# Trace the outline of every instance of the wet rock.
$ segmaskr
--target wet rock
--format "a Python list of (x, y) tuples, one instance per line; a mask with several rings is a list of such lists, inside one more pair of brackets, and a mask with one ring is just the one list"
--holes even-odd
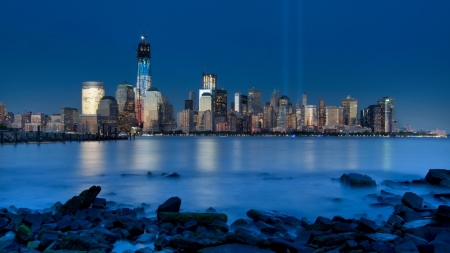
[(22, 225), (18, 227), (16, 231), (16, 238), (20, 240), (20, 241), (27, 242), (33, 239), (33, 234), (31, 230), (27, 226), (23, 225)]
[(213, 221), (218, 220), (223, 222), (227, 222), (227, 215), (222, 213), (191, 213), (185, 212), (187, 213), (165, 212), (159, 212), (159, 220), (166, 222), (176, 223), (179, 222), (183, 224), (191, 220), (195, 220), (198, 224), (211, 224)]
[(38, 225), (38, 226), (42, 224), (43, 223), (43, 219), (41, 214), (37, 213), (28, 213), (23, 220), (23, 222), (27, 225), (31, 226), (34, 225)]
[(416, 220), (407, 222), (403, 224), (403, 227), (407, 229), (410, 229), (423, 227), (432, 223), (434, 223), (434, 221), (430, 219), (424, 219), (420, 220)]
[(407, 233), (406, 233), (403, 239), (406, 240), (410, 240), (418, 247), (420, 247), (422, 245), (426, 245), (427, 243), (427, 241), (423, 238)]
[(135, 253), (153, 253), (154, 251), (149, 247), (143, 247), (145, 248), (141, 248), (135, 251)]
[(101, 226), (98, 226), (88, 231), (86, 234), (92, 235), (92, 238), (101, 243), (110, 244), (112, 244), (116, 242), (118, 238), (117, 235), (116, 235), (107, 229)]
[(101, 209), (105, 209), (106, 205), (106, 199), (102, 198), (95, 198), (92, 204), (92, 207), (95, 208)]
[(362, 231), (371, 232), (377, 232), (375, 231), (379, 228), (378, 227), (374, 221), (367, 219), (363, 217), (361, 217), (358, 224), (357, 228)]
[(436, 236), (435, 240), (447, 243), (450, 243), (450, 232), (448, 231), (442, 231), (441, 233)]
[(205, 248), (209, 247), (218, 246), (226, 243), (226, 238), (225, 234), (207, 233), (196, 233), (191, 236), (185, 237), (178, 235), (171, 237), (169, 244), (170, 246), (177, 249), (181, 248), (188, 252), (195, 251)]
[(76, 196), (75, 196), (69, 200), (63, 205), (61, 207), (59, 211), (62, 215), (71, 214), (75, 214), (76, 211), (79, 210), (85, 209), (89, 207), (100, 192), (102, 187), (98, 186), (92, 186), (92, 187), (80, 193), (80, 195)]
[(292, 242), (290, 242), (281, 238), (272, 238), (268, 240), (271, 242), (271, 247), (270, 245), (271, 250), (275, 251), (276, 252), (290, 252), (292, 253), (297, 252), (311, 252), (315, 251), (311, 248), (304, 246), (302, 246)]
[(354, 226), (351, 224), (347, 222), (335, 222), (332, 227), (334, 232), (338, 233), (349, 232), (353, 230)]
[(330, 224), (332, 223), (330, 219), (325, 217), (319, 216), (315, 219), (317, 220), (313, 223), (316, 224)]
[(44, 235), (43, 233), (41, 237), (40, 235), (40, 247), (44, 249), (48, 247), (49, 245), (55, 241), (59, 240), (59, 236), (55, 234), (45, 233)]
[[(60, 248), (63, 250), (72, 250), (85, 251), (98, 250), (102, 250), (103, 246), (90, 236), (80, 236), (76, 234), (71, 234), (69, 235), (63, 236), (59, 241)], [(109, 251), (113, 248), (112, 247), (111, 245)]]
[(173, 178), (178, 178), (181, 176), (177, 173), (175, 172), (172, 172), (168, 173), (162, 173), (162, 177)]
[(450, 170), (442, 169), (430, 169), (427, 174), (425, 178), (425, 181), (431, 184), (436, 185), (440, 185), (450, 187)]
[(229, 243), (240, 243), (247, 244), (260, 247), (263, 248), (268, 248), (270, 244), (268, 241), (260, 237), (255, 233), (249, 230), (241, 228), (237, 228), (234, 233), (228, 234), (226, 237), (226, 241)]
[(435, 239), (437, 235), (441, 233), (442, 231), (446, 230), (446, 228), (440, 227), (417, 227), (419, 228), (406, 229), (406, 232), (419, 237), (423, 238), (428, 241), (431, 241)]
[(435, 240), (435, 241), (430, 242), (429, 245), (433, 247), (433, 251), (427, 251), (425, 252), (430, 252), (441, 253), (439, 252), (445, 253), (449, 252), (450, 246), (450, 244), (448, 243), (443, 242)]
[(296, 226), (300, 226), (302, 225), (302, 221), (293, 216), (288, 215), (283, 213), (274, 212), (260, 211), (253, 209), (252, 209), (247, 212), (247, 216), (255, 221), (261, 221), (270, 224), (280, 223), (280, 221), (284, 222), (284, 223)]
[(370, 246), (372, 246), (372, 250), (376, 252), (383, 253), (395, 253), (395, 248), (382, 243), (375, 242)]
[(150, 171), (148, 171), (146, 175), (148, 176), (146, 177), (152, 177), (155, 175)]
[(217, 212), (214, 208), (210, 207), (209, 208), (205, 210), (205, 212), (210, 213), (216, 213)]
[(419, 196), (412, 192), (407, 192), (403, 195), (402, 202), (403, 204), (413, 209), (418, 209), (422, 206), (423, 200), (423, 198)]
[(316, 244), (322, 246), (330, 246), (340, 244), (348, 240), (353, 240), (356, 238), (357, 234), (353, 232), (349, 232), (345, 233), (341, 233), (328, 235), (314, 236), (313, 241), (312, 239), (312, 244)]
[(273, 251), (266, 249), (262, 249), (255, 246), (248, 245), (244, 244), (228, 244), (224, 245), (221, 245), (221, 246), (205, 248), (206, 249), (201, 250), (201, 253), (228, 253), (237, 252), (256, 253), (269, 253), (273, 252)]
[(381, 242), (388, 242), (393, 241), (399, 238), (397, 235), (390, 234), (386, 233), (368, 233), (364, 235), (364, 237), (372, 241)]
[(214, 220), (210, 225), (209, 223), (208, 228), (210, 231), (219, 232), (227, 233), (229, 230), (228, 225), (224, 222), (218, 220)]
[(436, 218), (442, 221), (450, 221), (450, 206), (446, 205), (440, 205), (438, 208), (436, 213), (435, 214)]
[(7, 245), (1, 245), (0, 247), (0, 251), (3, 252), (19, 252), (20, 245), (18, 243), (14, 242), (9, 242), (7, 243), (5, 244)]
[(181, 203), (181, 199), (177, 197), (171, 197), (158, 207), (157, 211), (157, 215), (158, 221), (160, 218), (160, 213), (163, 212), (174, 212), (178, 213), (180, 209)]
[(191, 220), (187, 221), (185, 224), (184, 222), (184, 227), (188, 230), (195, 231), (196, 229), (198, 224), (197, 223), (195, 220)]
[(419, 252), (418, 248), (416, 246), (412, 241), (413, 240), (409, 240), (396, 246), (395, 247), (395, 251), (398, 252)]
[(155, 234), (145, 233), (147, 234), (142, 234), (136, 241), (136, 243), (140, 243), (145, 244), (149, 243), (155, 240), (156, 239), (156, 235)]
[(391, 225), (398, 224), (402, 225), (403, 223), (404, 225), (404, 221), (400, 216), (396, 215), (391, 215), (388, 220), (387, 222)]
[(357, 173), (349, 173), (347, 174), (343, 174), (340, 178), (340, 182), (351, 186), (352, 187), (372, 187), (376, 186), (376, 183), (370, 176)]
[(233, 222), (230, 226), (230, 228), (234, 229), (241, 228), (247, 228), (251, 226), (251, 221), (244, 219), (240, 218)]

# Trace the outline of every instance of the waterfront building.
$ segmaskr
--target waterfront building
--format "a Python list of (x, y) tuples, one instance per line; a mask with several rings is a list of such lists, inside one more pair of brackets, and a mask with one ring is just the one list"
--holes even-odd
[(261, 128), (263, 124), (263, 116), (259, 114), (253, 114), (249, 117), (250, 123), (250, 132), (252, 133), (261, 132)]
[(82, 133), (100, 133), (99, 129), (100, 127), (99, 116), (96, 114), (80, 114), (79, 117), (79, 121), (77, 127), (77, 132)]
[(319, 99), (318, 116), (318, 131), (321, 132), (322, 132), (322, 129), (325, 124), (325, 105), (324, 101), (320, 98)]
[(102, 82), (96, 82), (91, 81), (87, 82), (83, 82), (82, 85), (82, 114), (96, 114), (97, 109), (101, 99), (102, 99), (105, 94), (104, 83)]
[[(212, 131), (214, 122), (213, 121), (213, 106), (212, 108), (213, 103), (213, 99), (212, 94), (208, 92), (203, 92), (205, 93), (201, 93), (201, 95), (199, 99), (199, 112), (200, 126), (199, 130), (202, 131)], [(206, 113), (208, 110), (208, 116), (204, 115), (205, 111)]]
[(324, 126), (326, 126), (328, 130), (329, 129), (338, 129), (344, 126), (344, 114), (345, 108), (341, 106), (340, 107), (334, 106), (326, 106), (325, 109), (325, 122)]
[(212, 90), (214, 94), (214, 92), (217, 88), (217, 75), (213, 74), (212, 73), (208, 74), (203, 73), (202, 78), (202, 89)]
[(388, 97), (384, 97), (380, 99), (378, 99), (378, 103), (381, 107), (381, 132), (385, 132), (390, 133), (388, 132), (393, 132), (394, 122), (394, 103), (395, 99), (393, 98)]
[(76, 132), (77, 130), (77, 126), (79, 118), (79, 114), (77, 109), (69, 107), (61, 107), (60, 112), (60, 121), (63, 125), (63, 131), (66, 132)]
[(40, 112), (37, 112), (30, 115), (30, 121), (29, 123), (25, 123), (24, 127), (24, 131), (28, 132), (32, 132), (43, 131), (46, 129), (43, 129), (44, 114)]
[(275, 113), (278, 109), (279, 105), (279, 101), (280, 95), (278, 91), (277, 91), (275, 87), (274, 88), (272, 95), (271, 93), (270, 104), (273, 108), (273, 109)]
[(119, 113), (118, 106), (117, 102), (115, 98), (111, 96), (104, 96), (101, 100), (97, 111), (98, 119), (98, 123), (100, 126), (104, 135), (113, 133), (118, 126), (118, 117)]
[(288, 114), (286, 118), (286, 128), (289, 130), (296, 130), (297, 128), (297, 118), (296, 114)]
[(7, 113), (7, 107), (5, 103), (1, 102), (0, 103), (0, 123), (5, 123), (5, 117)]
[(179, 129), (185, 133), (188, 133), (194, 130), (194, 111), (189, 109), (186, 109), (178, 113), (177, 123), (178, 125), (178, 129)]
[[(268, 130), (270, 131), (274, 128), (274, 124), (276, 121), (274, 119), (274, 106), (273, 108), (272, 102), (266, 102), (266, 103), (263, 110), (263, 128)], [(278, 104), (278, 102), (274, 103), (273, 104)]]
[(200, 131), (214, 131), (214, 116), (212, 111), (211, 110), (208, 110), (204, 111), (199, 111), (200, 125)]
[(249, 114), (252, 113), (254, 114), (262, 112), (261, 101), (261, 91), (257, 89), (253, 88), (252, 88), (248, 90), (248, 112)]
[(14, 122), (12, 124), (12, 128), (17, 129), (22, 129), (23, 127), (22, 119), (22, 115), (19, 113), (14, 116)]
[(27, 123), (31, 123), (31, 120), (32, 112), (24, 112), (21, 119), (22, 119), (22, 127), (25, 127), (26, 122)]
[(226, 117), (227, 113), (227, 90), (223, 89), (217, 89), (215, 93), (214, 103), (215, 109), (214, 111), (215, 117)]
[(4, 119), (3, 123), (7, 125), (8, 128), (12, 128), (12, 124), (14, 121), (14, 113), (12, 112), (7, 112), (5, 116), (4, 115)]
[(50, 121), (47, 123), (45, 132), (46, 131), (47, 132), (53, 133), (64, 132), (64, 125), (61, 121), (61, 115), (59, 114), (52, 114), (50, 117)]
[(151, 50), (150, 43), (148, 43), (146, 35), (141, 35), (141, 41), (138, 45), (136, 53), (137, 61), (137, 80), (135, 93), (136, 105), (136, 111), (137, 123), (141, 128), (144, 123), (144, 109), (145, 111), (144, 98), (146, 97), (147, 93), (152, 86), (151, 75)]
[(349, 96), (347, 96), (347, 98), (341, 100), (341, 103), (344, 108), (344, 125), (358, 125), (358, 100), (354, 99)]
[(174, 130), (176, 128), (176, 124), (174, 127), (175, 117), (173, 111), (173, 107), (169, 102), (169, 101), (168, 97), (163, 94), (161, 94), (161, 114), (162, 118), (161, 119), (162, 129), (160, 129), (160, 131), (167, 132)]
[(282, 129), (288, 128), (287, 127), (287, 115), (291, 113), (290, 112), (292, 105), (290, 100), (287, 96), (283, 95), (284, 96), (281, 96), (279, 100), (279, 104), (277, 120), (277, 128)]
[(122, 112), (135, 112), (135, 93), (132, 85), (126, 82), (123, 83), (118, 85), (116, 92), (116, 99), (118, 106), (119, 113)]
[(305, 107), (307, 106), (307, 96), (306, 92), (302, 94), (302, 106)]
[(237, 117), (236, 113), (232, 110), (229, 110), (227, 114), (227, 123), (228, 131), (231, 132), (237, 132)]
[(370, 106), (361, 111), (361, 126), (364, 127), (369, 128), (371, 129), (373, 133), (378, 133), (383, 131), (382, 126), (382, 110), (381, 105), (370, 105)]
[(184, 109), (186, 110), (190, 110), (194, 111), (194, 101), (192, 100), (185, 100), (185, 104)]
[(304, 130), (309, 131), (316, 131), (317, 129), (317, 106), (315, 105), (307, 105), (305, 106), (304, 121), (305, 125)]
[(197, 111), (198, 108), (197, 107), (196, 100), (197, 102), (195, 93), (194, 91), (190, 91), (189, 94), (188, 99), (194, 101), (192, 102), (193, 104), (193, 111)]
[(143, 112), (144, 112), (142, 126), (142, 130), (145, 132), (160, 132), (160, 126), (162, 122), (162, 95), (156, 87), (152, 87), (146, 91), (146, 97), (144, 97), (143, 104), (144, 105)]

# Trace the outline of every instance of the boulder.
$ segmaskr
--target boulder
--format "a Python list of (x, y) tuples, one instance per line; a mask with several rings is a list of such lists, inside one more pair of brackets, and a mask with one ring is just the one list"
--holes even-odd
[(226, 243), (226, 234), (218, 233), (195, 233), (190, 236), (184, 237), (181, 235), (177, 235), (170, 238), (169, 245), (176, 249), (183, 249), (188, 252), (194, 252), (204, 248), (222, 245)]
[(414, 244), (412, 240), (409, 240), (396, 246), (395, 247), (395, 251), (398, 252), (419, 252), (419, 251), (415, 244)]
[(370, 176), (357, 173), (347, 173), (349, 174), (344, 174), (340, 177), (340, 181), (345, 184), (349, 185), (352, 187), (372, 187), (376, 186), (376, 183)]
[(390, 234), (386, 233), (368, 233), (364, 235), (364, 237), (372, 241), (379, 242), (388, 242), (393, 241), (399, 238), (397, 235)]
[[(72, 250), (85, 251), (98, 250), (102, 250), (103, 246), (96, 241), (96, 240), (91, 237), (86, 235), (82, 236), (81, 236), (74, 234), (69, 234), (59, 239), (59, 243), (60, 247), (63, 250)], [(112, 250), (112, 245), (111, 248)]]
[(436, 218), (443, 221), (450, 221), (450, 206), (446, 205), (439, 205), (437, 211), (435, 214)]
[(251, 226), (251, 221), (249, 220), (244, 219), (240, 218), (233, 222), (230, 226), (230, 228), (234, 229), (241, 228), (247, 228)]
[(195, 220), (198, 224), (206, 225), (204, 224), (211, 224), (213, 221), (218, 220), (226, 223), (228, 218), (226, 214), (220, 213), (192, 213), (188, 212), (184, 213), (170, 212), (160, 212), (158, 213), (159, 217), (159, 220), (163, 222), (170, 222), (175, 224), (179, 221), (182, 225), (191, 220)]
[(345, 233), (341, 233), (328, 235), (315, 236), (312, 241), (312, 244), (316, 244), (322, 246), (328, 246), (337, 245), (342, 243), (348, 240), (354, 240), (357, 236), (357, 234), (353, 232), (349, 232)]
[(430, 169), (427, 174), (425, 178), (425, 181), (431, 184), (436, 185), (440, 185), (450, 187), (450, 170), (442, 169)]
[(171, 172), (169, 173), (162, 173), (162, 177), (173, 178), (178, 178), (181, 176), (176, 172)]
[(300, 226), (302, 225), (302, 221), (293, 216), (288, 215), (283, 213), (273, 212), (261, 211), (253, 209), (252, 209), (247, 212), (247, 216), (255, 221), (261, 221), (270, 224), (280, 223), (280, 221), (284, 222), (284, 223), (296, 226)]
[(100, 192), (101, 191), (101, 187), (99, 186), (95, 186), (95, 185), (90, 188), (80, 193), (80, 195), (76, 196), (75, 196), (69, 200), (63, 205), (61, 207), (59, 211), (62, 215), (71, 214), (75, 214), (76, 211), (88, 208), (93, 202), (94, 200)]
[(423, 198), (419, 196), (412, 192), (407, 192), (403, 195), (402, 202), (404, 205), (416, 210), (420, 208), (421, 207), (423, 202)]
[(33, 238), (33, 234), (30, 229), (26, 226), (25, 225), (21, 225), (17, 228), (16, 233), (16, 238), (24, 242), (28, 242), (29, 241)]
[(260, 247), (261, 248), (268, 248), (270, 244), (270, 242), (260, 237), (260, 236), (253, 232), (249, 230), (241, 228), (237, 228), (234, 233), (227, 234), (226, 239), (228, 243), (241, 243)]
[(94, 208), (105, 209), (106, 205), (106, 199), (104, 198), (95, 198), (92, 204), (93, 209)]
[(158, 207), (157, 211), (157, 215), (158, 221), (160, 218), (160, 213), (163, 212), (174, 212), (178, 213), (180, 209), (181, 203), (181, 199), (177, 197), (171, 197)]
[(367, 219), (363, 217), (361, 217), (359, 221), (358, 226), (357, 228), (362, 231), (371, 232), (376, 232), (376, 231), (378, 227), (374, 221)]
[(292, 242), (285, 240), (281, 238), (272, 238), (268, 240), (270, 240), (271, 244), (270, 249), (276, 252), (289, 252), (293, 253), (308, 252), (313, 252), (314, 250), (313, 248), (305, 247), (307, 246), (302, 246)]

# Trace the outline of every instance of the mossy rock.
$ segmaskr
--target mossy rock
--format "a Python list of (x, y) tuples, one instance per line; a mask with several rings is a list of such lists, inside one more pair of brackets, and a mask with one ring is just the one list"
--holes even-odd
[(174, 223), (179, 222), (183, 224), (187, 222), (188, 221), (193, 220), (197, 221), (198, 224), (211, 224), (213, 221), (218, 220), (226, 223), (228, 218), (226, 214), (220, 213), (188, 213), (164, 212), (160, 212), (159, 215), (159, 219), (164, 222), (169, 222)]
[(18, 227), (16, 231), (16, 237), (20, 240), (26, 242), (32, 240), (33, 236), (33, 232), (32, 234), (31, 229), (24, 225), (22, 225)]

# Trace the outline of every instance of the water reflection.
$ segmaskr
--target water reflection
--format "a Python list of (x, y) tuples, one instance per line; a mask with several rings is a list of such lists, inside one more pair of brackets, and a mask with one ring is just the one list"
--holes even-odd
[(82, 176), (91, 176), (98, 175), (102, 174), (105, 170), (105, 163), (104, 152), (108, 152), (107, 151), (104, 146), (104, 143), (90, 142), (83, 142), (78, 146), (79, 150), (79, 157), (78, 161), (80, 165), (79, 167), (79, 171)]
[(316, 152), (314, 143), (312, 140), (308, 140), (303, 143), (304, 146), (303, 151), (303, 162), (302, 162), (307, 170), (311, 171), (315, 169), (317, 166), (315, 163), (315, 158)]
[(195, 155), (196, 155), (197, 159), (197, 166), (200, 171), (206, 172), (210, 172), (215, 170), (218, 165), (216, 163), (219, 150), (217, 150), (218, 146), (218, 142), (213, 139), (209, 138), (206, 139), (201, 141), (197, 141), (196, 143), (197, 151)]
[(359, 161), (359, 144), (358, 140), (351, 140), (348, 147), (347, 152), (346, 159), (347, 157), (347, 165), (348, 169), (355, 170), (357, 170), (359, 167), (358, 161)]
[(382, 162), (382, 169), (386, 171), (391, 170), (392, 166), (392, 146), (392, 141), (390, 140), (383, 140), (382, 147), (382, 152), (381, 156)]

